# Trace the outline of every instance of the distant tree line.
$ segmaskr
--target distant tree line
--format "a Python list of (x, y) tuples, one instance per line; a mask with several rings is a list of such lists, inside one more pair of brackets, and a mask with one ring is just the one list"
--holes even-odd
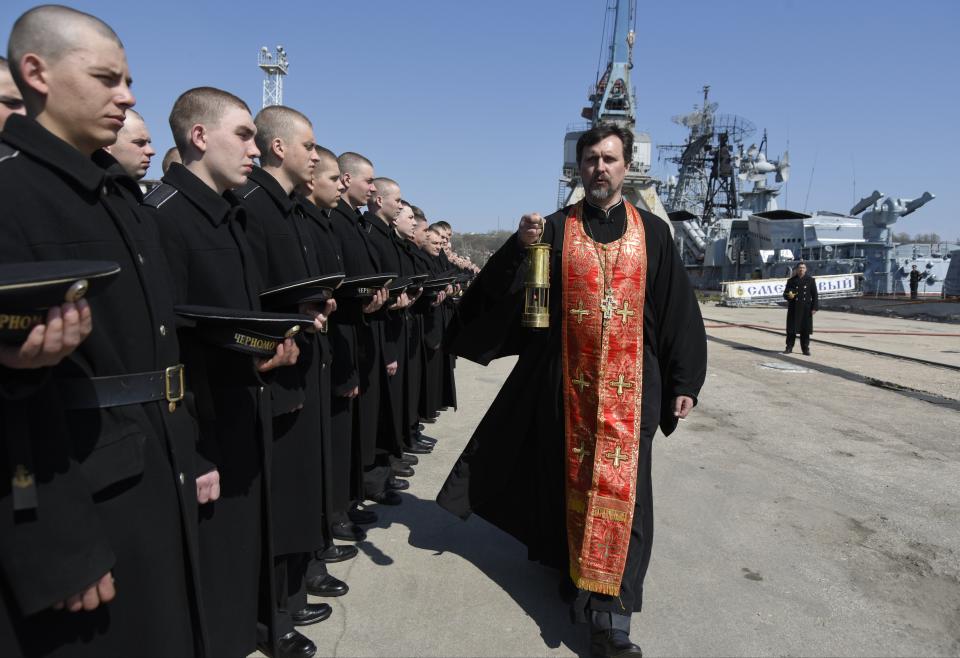
[(462, 256), (468, 257), (477, 265), (482, 267), (493, 253), (502, 246), (507, 239), (512, 235), (512, 231), (490, 231), (485, 233), (453, 233), (451, 241), (453, 250)]
[[(903, 232), (892, 234), (892, 241), (899, 244), (915, 243), (928, 244), (936, 244), (944, 241), (938, 233), (919, 233), (912, 236), (909, 233)], [(953, 242), (960, 243), (960, 237), (956, 237)]]

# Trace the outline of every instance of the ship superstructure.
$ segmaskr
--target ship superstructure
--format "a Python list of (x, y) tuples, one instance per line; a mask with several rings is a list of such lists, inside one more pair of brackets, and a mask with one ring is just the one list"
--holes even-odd
[(709, 87), (703, 87), (703, 103), (690, 114), (674, 117), (675, 122), (689, 129), (684, 144), (659, 146), (661, 158), (677, 166), (677, 172), (659, 190), (673, 226), (676, 243), (692, 280), (698, 288), (718, 290), (723, 282), (787, 277), (798, 262), (804, 261), (812, 275), (858, 274), (865, 294), (903, 294), (908, 291), (909, 272), (915, 263), (924, 275), (920, 295), (939, 297), (949, 264), (951, 244), (924, 249), (892, 243), (891, 225), (935, 198), (927, 192), (915, 199), (899, 199), (876, 192), (857, 203), (848, 213), (821, 211), (810, 213), (780, 208), (777, 199), (790, 175), (789, 155), (769, 156), (766, 131), (758, 144), (745, 145), (754, 130), (750, 121), (734, 115), (717, 115), (718, 104), (709, 102)]

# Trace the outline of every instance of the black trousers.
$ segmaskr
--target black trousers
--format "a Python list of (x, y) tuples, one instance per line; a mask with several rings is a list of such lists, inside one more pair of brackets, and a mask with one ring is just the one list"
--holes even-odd
[(307, 553), (298, 553), (275, 556), (275, 575), (276, 593), (275, 634), (279, 638), (295, 630), (291, 614), (305, 608), (307, 604), (307, 595), (305, 581), (309, 561), (311, 556)]
[[(795, 345), (797, 334), (796, 332), (788, 329), (786, 337), (786, 347), (791, 350)], [(810, 334), (802, 332), (800, 334), (800, 343), (802, 351), (808, 351), (810, 343)]]
[(918, 297), (918, 287), (911, 286), (910, 289), (910, 299), (915, 301)]

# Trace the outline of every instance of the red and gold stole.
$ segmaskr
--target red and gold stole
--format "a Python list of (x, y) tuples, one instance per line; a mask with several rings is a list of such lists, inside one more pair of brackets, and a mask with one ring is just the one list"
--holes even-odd
[(577, 588), (618, 596), (629, 544), (636, 494), (641, 416), (643, 340), (643, 313), (647, 268), (644, 229), (637, 209), (625, 201), (627, 216), (625, 233), (620, 240), (606, 245), (596, 243), (584, 233), (581, 200), (566, 219), (562, 260), (562, 354), (565, 426), (566, 511), (571, 577)]

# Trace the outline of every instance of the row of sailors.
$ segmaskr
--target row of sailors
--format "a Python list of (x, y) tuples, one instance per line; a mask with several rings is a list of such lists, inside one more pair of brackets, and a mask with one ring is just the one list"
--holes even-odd
[[(48, 269), (47, 287), (37, 286), (34, 307), (50, 307), (29, 331), (0, 333), (0, 457), (12, 483), (0, 492), (0, 642), (4, 655), (247, 655), (258, 647), (271, 656), (310, 657), (317, 647), (296, 628), (325, 620), (332, 609), (306, 597), (344, 595), (348, 586), (328, 573), (327, 564), (355, 558), (359, 542), (378, 515), (365, 504), (397, 505), (417, 462), (435, 443), (421, 429), (456, 402), (452, 361), (442, 343), (460, 290), (477, 268), (449, 250), (450, 225), (428, 223), (422, 211), (405, 201), (395, 180), (376, 177), (372, 162), (358, 153), (335, 154), (317, 144), (309, 117), (289, 107), (267, 107), (254, 118), (243, 100), (223, 90), (200, 86), (180, 95), (169, 116), (176, 148), (160, 185), (143, 198), (138, 185), (153, 156), (148, 129), (135, 111), (124, 47), (113, 30), (98, 18), (64, 7), (48, 5), (29, 10), (15, 23), (9, 41), (9, 65), (0, 70), (0, 276), (20, 284), (0, 287), (0, 313), (7, 313), (5, 290), (21, 290), (38, 264)], [(38, 297), (77, 278), (87, 268), (85, 278), (42, 306)]]

